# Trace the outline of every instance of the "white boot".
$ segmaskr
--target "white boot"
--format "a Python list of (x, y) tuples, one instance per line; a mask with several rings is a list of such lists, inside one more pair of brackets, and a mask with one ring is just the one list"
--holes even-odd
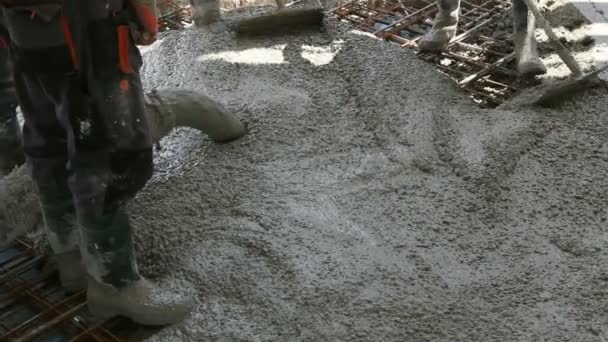
[(118, 289), (112, 286), (89, 279), (87, 298), (88, 307), (92, 314), (100, 318), (108, 318), (116, 316), (122, 316), (142, 325), (159, 326), (174, 324), (186, 318), (192, 310), (194, 306), (193, 300), (182, 295), (164, 290), (143, 278), (123, 288)]
[(456, 5), (456, 8), (450, 12), (439, 7), (439, 11), (436, 16), (432, 30), (421, 39), (418, 44), (419, 49), (423, 51), (434, 52), (440, 52), (445, 50), (454, 38), (456, 34), (458, 24), (460, 7)]
[(538, 54), (537, 43), (534, 33), (535, 23), (535, 19), (530, 13), (528, 16), (528, 30), (520, 32), (515, 32), (513, 37), (514, 41), (515, 53), (518, 73), (522, 76), (531, 76), (545, 74), (547, 70)]

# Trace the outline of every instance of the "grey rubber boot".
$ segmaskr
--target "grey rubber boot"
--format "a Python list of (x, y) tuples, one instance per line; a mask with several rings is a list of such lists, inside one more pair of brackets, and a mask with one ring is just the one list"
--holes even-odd
[[(526, 13), (526, 19), (520, 18), (519, 21), (523, 21), (526, 20), (526, 24), (518, 24), (517, 18), (518, 16), (514, 6), (514, 23), (515, 31), (513, 36), (518, 73), (523, 77), (545, 74), (547, 70), (538, 54), (537, 41), (534, 33), (535, 29), (535, 17), (530, 13)], [(520, 13), (519, 17), (523, 17), (524, 13)]]
[(101, 216), (91, 215), (87, 217), (80, 216), (83, 243), (81, 247), (89, 279), (87, 291), (87, 304), (92, 314), (101, 318), (108, 318), (116, 316), (122, 316), (128, 318), (137, 323), (145, 325), (164, 325), (176, 323), (184, 319), (193, 310), (193, 301), (189, 299), (156, 286), (139, 275), (133, 249), (130, 225), (124, 208), (120, 207)]
[(460, 0), (442, 0), (438, 1), (438, 10), (432, 30), (421, 39), (418, 44), (419, 49), (423, 51), (436, 52), (444, 51), (456, 35), (459, 18), (460, 4)]

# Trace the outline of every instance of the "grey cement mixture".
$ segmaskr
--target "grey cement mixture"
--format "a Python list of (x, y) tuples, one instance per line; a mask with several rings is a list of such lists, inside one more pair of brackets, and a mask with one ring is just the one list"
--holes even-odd
[(157, 173), (147, 188), (131, 204), (141, 271), (161, 284), (194, 293), (198, 306), (190, 319), (163, 330), (150, 341), (604, 341), (608, 338), (608, 232), (606, 228), (608, 196), (608, 124), (606, 92), (595, 90), (554, 110), (507, 106), (494, 110), (479, 110), (443, 76), (405, 49), (332, 26), (325, 33), (252, 41), (237, 41), (222, 22), (205, 30), (189, 30), (169, 33), (145, 53), (144, 83), (149, 88), (181, 87), (203, 91), (238, 114), (249, 124), (251, 134), (233, 144), (213, 144), (199, 133), (182, 128), (165, 140), (157, 158)]

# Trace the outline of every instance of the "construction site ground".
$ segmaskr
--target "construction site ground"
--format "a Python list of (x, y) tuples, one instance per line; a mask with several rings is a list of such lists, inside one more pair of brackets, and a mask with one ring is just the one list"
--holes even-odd
[[(165, 32), (157, 44), (144, 49), (143, 82), (148, 89), (181, 87), (206, 92), (248, 123), (250, 134), (235, 142), (217, 145), (195, 130), (179, 129), (163, 140), (155, 158), (157, 164), (154, 178), (130, 205), (141, 272), (164, 286), (192, 293), (198, 302), (195, 312), (185, 322), (158, 331), (149, 341), (496, 341), (599, 342), (608, 340), (608, 176), (608, 88), (590, 89), (550, 109), (516, 104), (512, 98), (495, 108), (481, 108), (445, 74), (417, 56), (415, 51), (353, 29), (352, 25), (328, 17), (325, 31), (255, 39), (237, 39), (231, 29), (235, 17), (269, 10), (251, 7), (226, 14), (223, 21), (207, 28)], [(608, 62), (606, 21), (593, 22), (575, 7), (596, 8), (592, 3), (551, 2), (548, 14), (586, 68)], [(568, 73), (548, 46), (541, 42), (541, 50), (550, 72), (538, 82), (549, 82)], [(510, 19), (507, 15), (495, 35), (508, 35)]]

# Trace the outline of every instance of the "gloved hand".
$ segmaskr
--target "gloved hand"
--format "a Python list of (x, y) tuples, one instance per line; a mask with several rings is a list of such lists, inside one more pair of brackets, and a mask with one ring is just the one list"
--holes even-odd
[(158, 34), (158, 21), (155, 14), (155, 0), (129, 0), (133, 6), (140, 23), (143, 27), (133, 31), (135, 42), (138, 45), (151, 45), (157, 40)]

